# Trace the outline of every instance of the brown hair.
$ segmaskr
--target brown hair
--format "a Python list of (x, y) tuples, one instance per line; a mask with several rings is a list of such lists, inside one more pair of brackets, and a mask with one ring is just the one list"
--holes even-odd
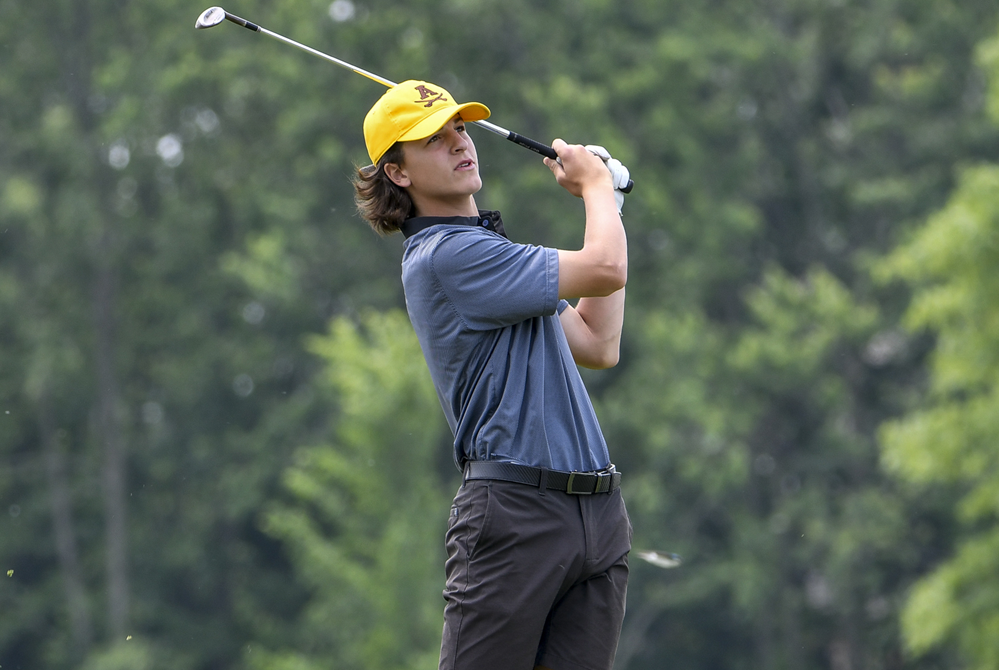
[(356, 174), (352, 182), (355, 189), (354, 200), (360, 215), (379, 235), (386, 236), (399, 231), (403, 222), (415, 215), (415, 206), (406, 190), (392, 182), (384, 171), (384, 166), (388, 163), (403, 164), (402, 144), (397, 142), (383, 155), (376, 165), (370, 165), (356, 168)]

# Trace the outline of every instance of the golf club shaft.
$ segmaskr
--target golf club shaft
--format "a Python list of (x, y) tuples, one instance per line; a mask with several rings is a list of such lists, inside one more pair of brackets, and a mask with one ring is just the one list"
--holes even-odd
[[(230, 21), (253, 31), (258, 32), (324, 59), (387, 87), (394, 87), (396, 83), (339, 59), (269, 30), (226, 11), (225, 18)], [(544, 156), (553, 159), (557, 159), (557, 154), (551, 147), (503, 128), (495, 124), (485, 121), (475, 121), (474, 124)]]
[[(196, 24), (196, 28), (207, 28), (219, 24), (224, 19), (253, 31), (261, 33), (326, 60), (390, 88), (396, 85), (394, 82), (286, 37), (232, 14), (220, 7), (211, 7), (203, 13)], [(554, 160), (558, 160), (557, 154), (552, 147), (536, 141), (481, 119), (472, 123), (534, 152)], [(633, 187), (633, 181), (629, 180), (628, 184), (620, 190), (624, 193), (630, 193)]]
[(395, 83), (375, 74), (354, 66), (346, 62), (262, 27), (226, 11), (225, 18), (230, 21), (253, 31), (261, 33), (331, 62), (352, 71), (387, 87), (395, 86)]

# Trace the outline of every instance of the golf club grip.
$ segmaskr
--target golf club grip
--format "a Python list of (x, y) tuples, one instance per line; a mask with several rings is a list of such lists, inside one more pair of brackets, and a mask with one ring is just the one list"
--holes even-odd
[(510, 130), (507, 139), (517, 144), (544, 156), (553, 159), (557, 159), (557, 154), (551, 146), (543, 144), (532, 139), (523, 136), (511, 131)]
[[(523, 136), (512, 131), (508, 131), (507, 139), (546, 157), (557, 160), (557, 154), (552, 147)], [(623, 193), (628, 194), (633, 190), (634, 184), (633, 180), (629, 179), (628, 183), (624, 188), (620, 189)]]

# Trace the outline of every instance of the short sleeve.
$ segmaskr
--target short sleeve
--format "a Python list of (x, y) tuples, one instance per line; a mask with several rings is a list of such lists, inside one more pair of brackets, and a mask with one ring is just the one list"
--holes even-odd
[(432, 257), (432, 270), (434, 278), (459, 317), (472, 329), (483, 330), (507, 326), (535, 317), (555, 314), (558, 303), (558, 250), (538, 246), (513, 243), (499, 235), (473, 229), (460, 231), (443, 237), (435, 247)]

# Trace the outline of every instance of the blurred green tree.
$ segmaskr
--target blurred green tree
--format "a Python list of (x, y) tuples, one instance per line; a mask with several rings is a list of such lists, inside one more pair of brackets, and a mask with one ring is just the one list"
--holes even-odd
[[(982, 164), (965, 168), (949, 203), (878, 267), (883, 279), (902, 279), (913, 287), (914, 295), (905, 322), (909, 329), (934, 333), (936, 343), (931, 359), (931, 383), (924, 406), (884, 426), (881, 437), (884, 466), (902, 478), (923, 487), (950, 485), (962, 492), (955, 514), (965, 527), (955, 552), (915, 585), (903, 612), (903, 630), (909, 648), (918, 655), (947, 644), (959, 648), (970, 667), (984, 669), (999, 666), (999, 453), (994, 442), (999, 431), (999, 282), (995, 269), (999, 266), (999, 165)], [(991, 75), (990, 110), (999, 123), (999, 37), (982, 45), (979, 59)]]
[[(319, 386), (331, 394), (338, 411), (333, 443), (297, 449), (293, 465), (284, 473), (285, 500), (273, 503), (265, 515), (264, 531), (288, 545), (296, 574), (311, 595), (301, 615), (291, 658), (306, 654), (316, 666), (376, 670), (429, 670), (437, 666), (442, 616), (443, 537), (450, 494), (457, 487), (458, 473), (447, 460), (449, 435), (415, 335), (404, 312), (367, 313), (358, 326), (343, 317), (332, 322), (328, 336), (311, 338), (310, 349), (325, 362)], [(270, 668), (275, 660), (290, 656), (247, 654), (251, 667)]]
[[(669, 574), (636, 564), (620, 662), (632, 670), (665, 667), (934, 667), (950, 657), (901, 658), (894, 615), (909, 584), (935, 557), (950, 551), (951, 492), (915, 496), (879, 471), (873, 435), (884, 419), (914, 406), (928, 342), (897, 327), (905, 292), (870, 284), (865, 259), (886, 251), (949, 197), (955, 164), (994, 158), (999, 134), (984, 116), (984, 80), (970, 57), (972, 46), (995, 28), (996, 3), (911, 0), (747, 2), (459, 0), (283, 0), (230, 7), (236, 13), (396, 80), (425, 77), (491, 107), (498, 123), (537, 138), (603, 143), (632, 169), (638, 185), (624, 208), (632, 248), (624, 360), (617, 370), (586, 375), (628, 490), (638, 546), (682, 550), (688, 566)], [(399, 240), (378, 240), (353, 216), (347, 177), (365, 158), (359, 123), (381, 86), (227, 23), (209, 33), (193, 31), (196, 8), (174, 0), (144, 2), (0, 0), (0, 513), (0, 564), (15, 572), (1, 583), (0, 642), (0, 665), (55, 668), (165, 665), (175, 670), (240, 667), (311, 668), (344, 654), (354, 663), (419, 664), (434, 655), (428, 618), (410, 627), (413, 659), (357, 612), (398, 616), (384, 589), (338, 603), (315, 583), (323, 573), (310, 551), (342, 551), (359, 584), (407, 567), (361, 563), (364, 552), (406, 541), (387, 511), (362, 533), (282, 484), (282, 476), (349, 492), (350, 476), (323, 470), (329, 452), (356, 459), (358, 438), (340, 432), (326, 355), (303, 346), (303, 336), (325, 331), (330, 318), (402, 306), (398, 274)], [(555, 185), (537, 157), (474, 129), (486, 185), (478, 204), (503, 210), (509, 232), (520, 241), (571, 246), (581, 239), (582, 210)], [(413, 544), (413, 594), (430, 613), (441, 603), (420, 575), (441, 574), (432, 549)], [(273, 535), (260, 531), (261, 518), (301, 523)], [(341, 645), (328, 639), (340, 626), (357, 634)]]
[[(995, 27), (995, 12), (986, 3), (787, 3), (639, 3), (624, 10), (631, 40), (613, 40), (616, 55), (631, 59), (634, 69), (619, 69), (607, 98), (616, 120), (639, 135), (641, 176), (660, 187), (631, 199), (627, 214), (633, 254), (623, 367), (612, 376), (593, 379), (618, 464), (628, 477), (626, 491), (636, 528), (636, 545), (688, 553), (687, 566), (671, 574), (636, 565), (620, 667), (905, 667), (896, 616), (906, 589), (952, 542), (949, 493), (923, 496), (889, 478), (879, 467), (875, 436), (882, 421), (914, 407), (929, 341), (903, 331), (896, 321), (905, 304), (904, 292), (871, 283), (868, 259), (889, 249), (948, 197), (956, 164), (994, 154), (997, 136), (984, 113), (984, 81), (972, 58), (973, 46)], [(952, 664), (946, 650), (910, 662), (915, 668)]]
[[(313, 221), (327, 221), (338, 197), (323, 182), (343, 183), (350, 161), (321, 104), (291, 109), (276, 101), (323, 79), (287, 51), (263, 52), (251, 41), (203, 40), (183, 2), (122, 4), (89, 0), (28, 5), (0, 1), (0, 145), (0, 305), (3, 351), (0, 497), (6, 502), (0, 557), (15, 572), (0, 594), (6, 611), (19, 613), (0, 622), (0, 664), (72, 668), (90, 654), (98, 666), (131, 653), (116, 647), (130, 634), (148, 657), (176, 668), (210, 667), (239, 656), (242, 643), (276, 629), (300, 601), (279, 546), (254, 525), (258, 511), (298, 442), (318, 428), (323, 415), (307, 385), (314, 359), (300, 344), (304, 333), (321, 331), (332, 312), (348, 309), (354, 288), (371, 305), (395, 303), (399, 289), (376, 273), (383, 250), (359, 227), (318, 235)], [(274, 259), (289, 248), (309, 249), (307, 261)], [(274, 138), (285, 154), (246, 141), (259, 135)], [(367, 239), (373, 253), (357, 253)], [(275, 86), (259, 86), (270, 75)]]

